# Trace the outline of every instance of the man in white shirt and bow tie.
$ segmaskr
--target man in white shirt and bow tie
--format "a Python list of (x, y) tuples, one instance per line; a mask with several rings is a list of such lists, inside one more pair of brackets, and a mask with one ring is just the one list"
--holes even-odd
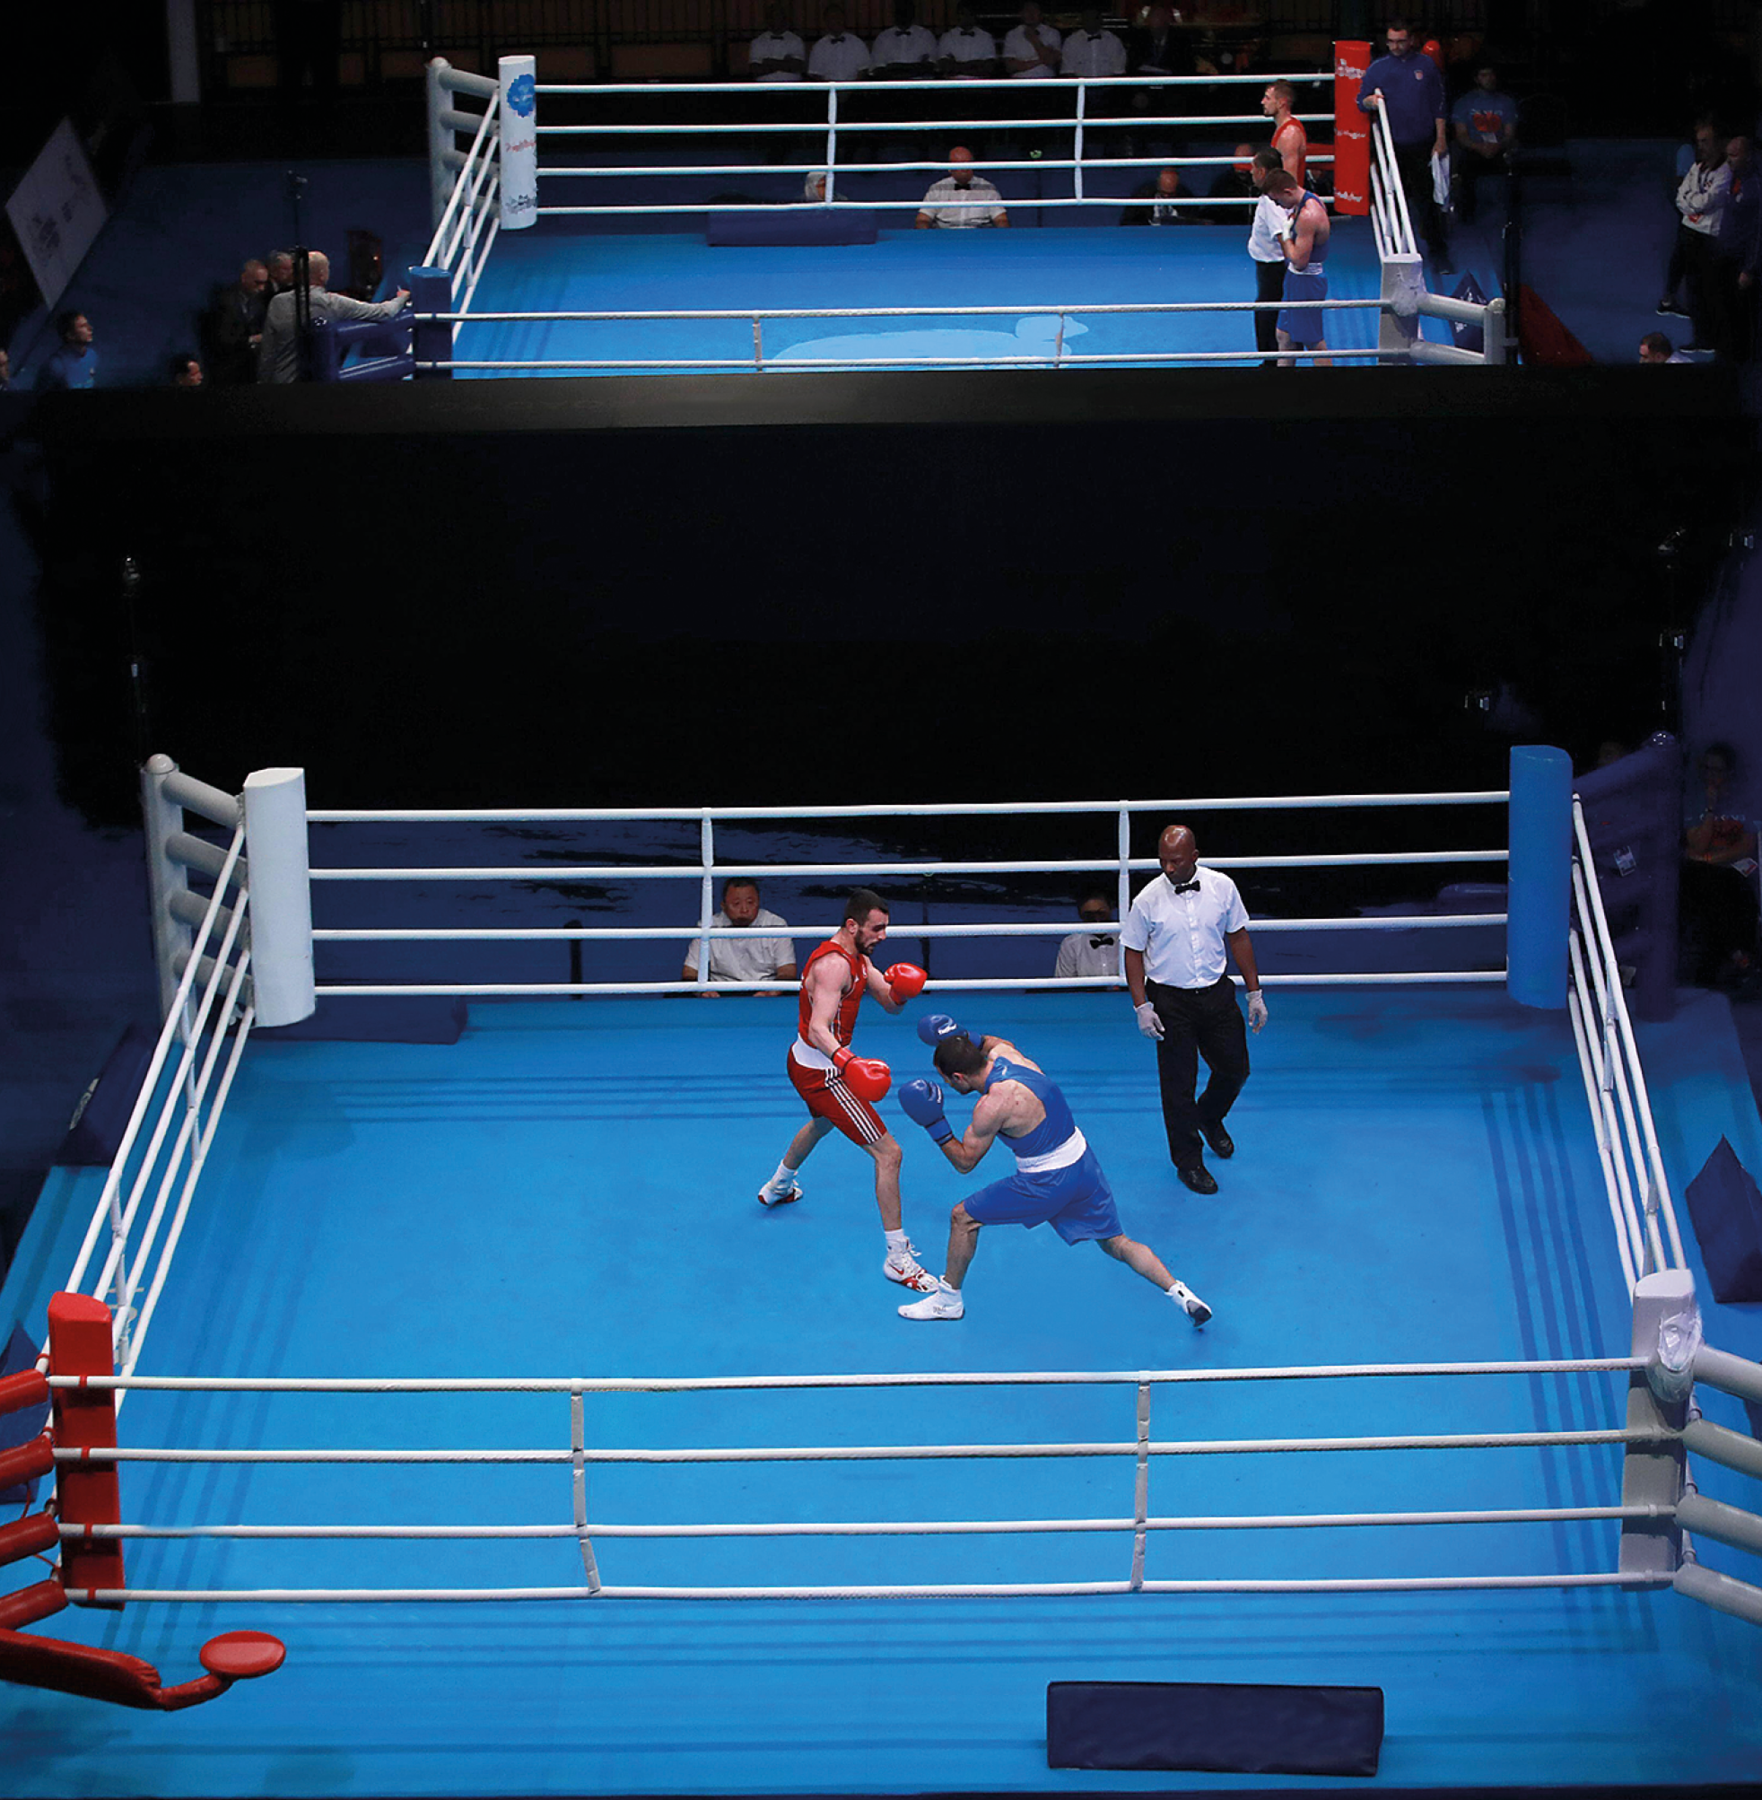
[[(1233, 880), (1217, 871), (1199, 868), (1195, 835), (1184, 825), (1169, 825), (1159, 838), (1158, 857), (1163, 872), (1135, 898), (1121, 935), (1125, 975), (1141, 1033), (1156, 1041), (1161, 1099), (1171, 1158), (1183, 1183), (1197, 1194), (1215, 1194), (1218, 1185), (1204, 1164), (1202, 1141), (1224, 1160), (1235, 1152), (1223, 1120), (1250, 1074), (1246, 1032), (1225, 962), (1233, 956), (1247, 989), (1248, 1022), (1258, 1034), (1268, 1014), (1248, 930), (1248, 915)], [(1210, 1072), (1205, 1091), (1195, 1099), (1198, 1060), (1202, 1055)]]
[(824, 14), (825, 33), (813, 45), (808, 62), (809, 79), (830, 82), (854, 81), (864, 78), (870, 70), (870, 59), (867, 48), (859, 37), (846, 31), (846, 15), (840, 6), (828, 6)]

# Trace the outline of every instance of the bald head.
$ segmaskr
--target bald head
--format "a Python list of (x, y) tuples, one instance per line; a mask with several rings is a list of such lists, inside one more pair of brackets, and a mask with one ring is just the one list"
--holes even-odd
[(1193, 879), (1197, 866), (1197, 847), (1193, 832), (1186, 825), (1172, 824), (1164, 829), (1158, 840), (1158, 859), (1165, 875), (1173, 882), (1185, 882)]

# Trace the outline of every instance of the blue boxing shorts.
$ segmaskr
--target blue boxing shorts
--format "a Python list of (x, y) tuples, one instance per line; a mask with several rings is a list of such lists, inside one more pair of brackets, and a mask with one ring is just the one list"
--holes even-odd
[(982, 1225), (1017, 1224), (1030, 1228), (1048, 1222), (1068, 1245), (1122, 1235), (1123, 1230), (1109, 1184), (1093, 1152), (1086, 1149), (1080, 1160), (1064, 1168), (1035, 1174), (1018, 1173), (989, 1185), (964, 1202), (967, 1214)]
[[(1308, 347), (1325, 341), (1326, 312), (1322, 309), (1305, 307), (1289, 311), (1281, 310), (1276, 317), (1277, 329), (1287, 334), (1294, 347)], [(1317, 266), (1301, 271), (1288, 267), (1284, 275), (1283, 300), (1318, 300), (1328, 298), (1327, 276)]]

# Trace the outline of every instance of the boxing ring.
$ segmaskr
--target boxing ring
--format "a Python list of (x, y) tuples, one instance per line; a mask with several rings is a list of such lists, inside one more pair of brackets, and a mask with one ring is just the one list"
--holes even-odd
[[(1514, 861), (1508, 911), (1254, 920), (1273, 1008), (1217, 1202), (1179, 1201), (1160, 1152), (1154, 1076), (1121, 997), (974, 961), (985, 943), (1046, 953), (1065, 923), (1009, 916), (996, 882), (1108, 867), (1123, 899), (1155, 863), (1131, 852), (1157, 818), (1246, 812), (1266, 838), (1296, 813), (1387, 815), (1393, 849), (1216, 858), (1218, 866), (1479, 869), (1529, 854), (1487, 828), (1505, 793), (1121, 802), (1043, 809), (1076, 855), (1003, 859), (800, 852), (809, 827), (932, 826), (985, 808), (589, 810), (370, 814), (307, 807), (294, 771), (268, 771), (231, 797), (156, 760), (147, 773), (169, 1028), (117, 1163), (46, 1192), (6, 1296), (21, 1313), (57, 1286), (114, 1302), (116, 1373), (50, 1371), (57, 1394), (118, 1398), (115, 1516), (60, 1509), (69, 1637), (179, 1668), (221, 1615), (287, 1640), (288, 1666), (215, 1706), (128, 1726), (89, 1753), (88, 1779), (157, 1792), (233, 1792), (254, 1756), (277, 1791), (780, 1791), (1083, 1786), (1044, 1767), (1038, 1712), (1048, 1678), (1368, 1679), (1390, 1693), (1389, 1781), (1732, 1778), (1755, 1758), (1752, 1625), (1682, 1598), (1754, 1614), (1754, 1588), (1724, 1572), (1756, 1446), (1718, 1419), (1723, 1395), (1762, 1397), (1752, 1361), (1693, 1342), (1696, 1286), (1667, 1179), (1704, 1123), (1704, 1018), (1650, 1031), (1631, 1022), (1581, 821), (1573, 937), (1555, 946), (1570, 1012), (1515, 1008), (1499, 986), (1536, 975), (1510, 925), (1534, 902)], [(796, 1119), (778, 1064), (792, 1017), (764, 999), (703, 1001), (681, 980), (364, 980), (372, 961), (439, 944), (638, 957), (707, 944), (719, 882), (749, 869), (788, 901), (797, 936), (819, 935), (828, 892), (869, 877), (896, 895), (895, 951), (934, 950), (941, 1003), (1045, 1057), (1099, 1148), (1133, 1229), (1191, 1271), (1218, 1311), (1204, 1333), (1172, 1337), (1153, 1296), (1029, 1233), (988, 1232), (960, 1326), (908, 1326), (875, 1276), (866, 1166), (816, 1157), (804, 1204), (767, 1214), (749, 1198)], [(473, 1008), (456, 1044), (274, 1040), (302, 1007), (359, 1008), (417, 994)], [(1, 1689), (25, 1793), (54, 1791), (90, 1701)], [(663, 923), (483, 925), (473, 894), (536, 887), (578, 910), (587, 880), (616, 883), (601, 906)], [(1308, 929), (1318, 943), (1411, 931), (1418, 968), (1277, 970), (1276, 946)], [(958, 1186), (908, 1136), (905, 1218), (931, 1260)], [(923, 1060), (910, 1018), (864, 1020), (858, 1039), (905, 1078)], [(463, 1688), (497, 1765), (475, 1761), (453, 1710)], [(1709, 1335), (1755, 1354), (1731, 1309), (1706, 1308)], [(62, 1477), (92, 1469), (95, 1451), (55, 1440)], [(914, 882), (967, 891), (913, 918)], [(905, 1722), (911, 1755), (879, 1755)]]
[[(1295, 303), (1329, 313), (1329, 354), (1346, 363), (1501, 363), (1509, 355), (1502, 299), (1483, 304), (1430, 293), (1398, 180), (1386, 119), (1367, 122), (1355, 107), (1365, 46), (1340, 44), (1334, 74), (867, 83), (539, 85), (530, 57), (503, 57), (496, 80), (433, 63), (429, 72), (429, 149), (436, 227), (423, 267), (412, 271), (417, 377), (932, 368), (1062, 368), (1256, 364), (1251, 315), (1282, 303), (1243, 300), (1243, 227), (1223, 224), (1117, 233), (1089, 228), (1130, 204), (1133, 178), (1167, 165), (1190, 181), (1233, 160), (1200, 140), (1152, 157), (1122, 153), (1124, 135), (1260, 133), (1262, 115), (1199, 109), (1280, 79), (1332, 100), (1332, 109), (1295, 115), (1335, 133), (1310, 159), (1334, 177), (1329, 299)], [(945, 168), (944, 144), (978, 134), (1004, 147), (982, 159), (1024, 231), (907, 232), (930, 173)], [(1188, 219), (1234, 219), (1242, 200), (1182, 196)], [(680, 123), (670, 114), (686, 98), (740, 115), (718, 123)], [(963, 98), (964, 117), (900, 117), (902, 108), (937, 109), (931, 94)], [(682, 161), (657, 160), (644, 146), (683, 138), (707, 149)], [(778, 143), (784, 161), (742, 161), (748, 143)], [(803, 181), (824, 174), (824, 197), (807, 198)], [(712, 160), (719, 140), (736, 140), (732, 160)], [(632, 105), (659, 115), (632, 121)]]

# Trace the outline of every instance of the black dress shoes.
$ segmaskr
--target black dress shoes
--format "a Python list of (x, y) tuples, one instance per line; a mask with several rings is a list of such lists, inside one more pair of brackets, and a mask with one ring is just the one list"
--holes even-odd
[(1201, 1161), (1189, 1166), (1177, 1165), (1177, 1174), (1184, 1185), (1197, 1194), (1210, 1195), (1218, 1193), (1218, 1184)]
[(1200, 1124), (1200, 1132), (1213, 1153), (1221, 1159), (1228, 1159), (1233, 1156), (1235, 1147), (1232, 1139), (1221, 1122), (1215, 1125)]

